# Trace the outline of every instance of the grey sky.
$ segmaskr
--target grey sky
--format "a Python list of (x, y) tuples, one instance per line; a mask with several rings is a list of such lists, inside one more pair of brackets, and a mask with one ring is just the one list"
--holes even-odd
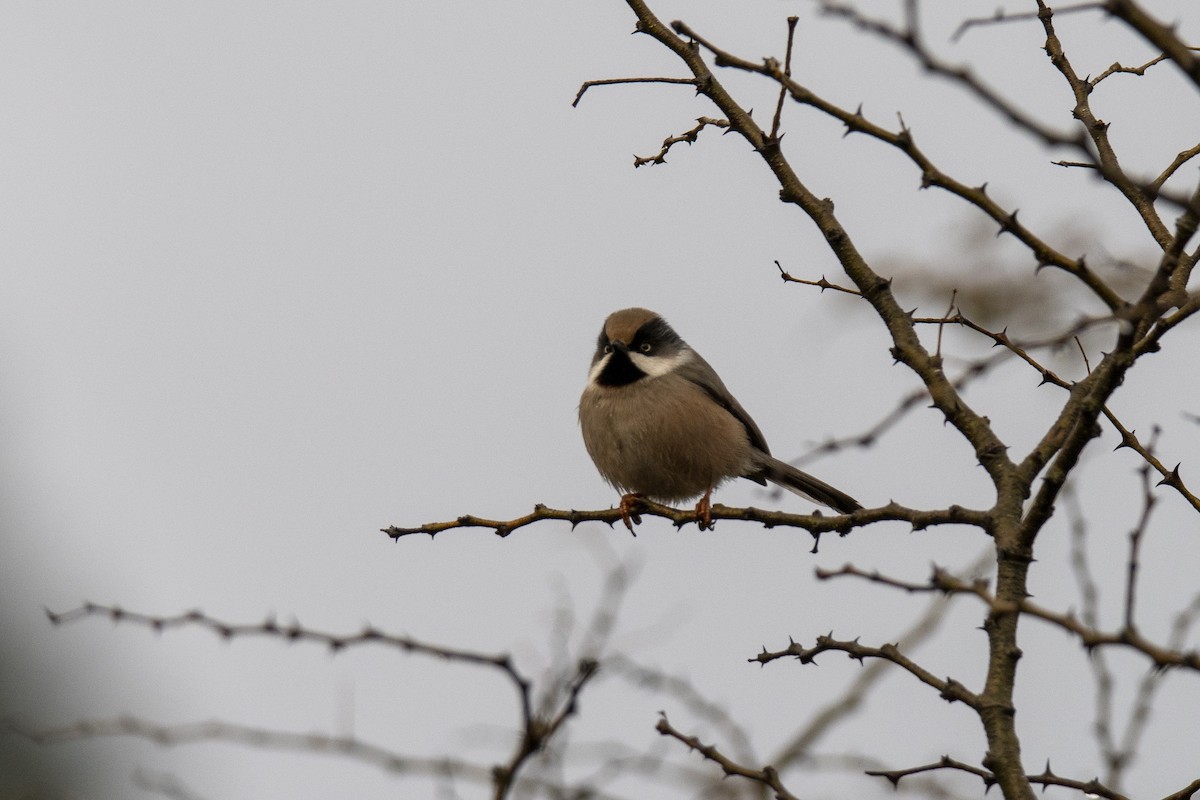
[[(616, 502), (586, 458), (574, 416), (593, 340), (605, 313), (635, 303), (656, 309), (717, 368), (783, 459), (871, 426), (917, 384), (891, 361), (882, 327), (851, 300), (778, 281), (775, 258), (795, 275), (840, 277), (817, 231), (788, 206), (743, 141), (708, 130), (661, 166), (633, 170), (632, 160), (712, 111), (686, 87), (601, 87), (569, 105), (584, 79), (683, 73), (662, 48), (636, 35), (623, 2), (7, 4), (0, 57), (0, 638), (20, 657), (0, 711), (45, 725), (130, 713), (166, 723), (213, 718), (292, 731), (349, 732), (412, 756), (458, 753), (486, 764), (506, 749), (514, 717), (509, 688), (489, 674), (378, 650), (330, 656), (318, 648), (248, 640), (226, 645), (196, 631), (162, 636), (93, 620), (53, 630), (42, 614), (90, 600), (165, 615), (196, 607), (228, 620), (254, 622), (269, 613), (342, 633), (370, 623), (442, 644), (506, 652), (534, 676), (554, 662), (554, 610), (570, 604), (586, 620), (611, 561), (638, 563), (614, 646), (690, 680), (750, 725), (758, 755), (767, 759), (800, 720), (854, 676), (857, 666), (830, 656), (820, 669), (745, 664), (755, 652), (830, 631), (880, 643), (897, 635), (925, 602), (857, 584), (817, 585), (811, 568), (852, 563), (919, 580), (932, 562), (961, 567), (987, 544), (949, 531), (916, 534), (888, 525), (825, 541), (815, 557), (807, 534), (722, 523), (714, 535), (647, 521), (637, 539), (602, 526), (537, 525), (502, 541), (478, 530), (391, 542), (377, 529), (475, 513), (504, 519), (536, 504), (592, 509)], [(787, 13), (800, 13), (796, 72), (817, 91), (890, 127), (898, 110), (940, 165), (1016, 207), (1044, 233), (1087, 231), (1097, 261), (1144, 257), (1148, 242), (1122, 204), (1104, 199), (1086, 176), (1048, 164), (1053, 158), (947, 84), (922, 80), (906, 58), (794, 3), (653, 3), (748, 58), (782, 53)], [(830, 196), (864, 252), (881, 262), (971, 273), (959, 240), (974, 215), (942, 193), (917, 191), (918, 173), (893, 153), (806, 110), (785, 109), (786, 145), (816, 192)], [(140, 742), (104, 739), (33, 756), (82, 764), (78, 797), (126, 797), (133, 767), (171, 770), (204, 797), (425, 796), (431, 787), (336, 759), (271, 755), (218, 744), (159, 750)], [(873, 450), (848, 450), (805, 467), (868, 504), (987, 504), (991, 492), (967, 449), (932, 415), (917, 414)], [(874, 751), (896, 766), (982, 751), (974, 721), (896, 675), (871, 722), (839, 732), (828, 748)], [(930, 41), (953, 59), (971, 59), (1015, 100), (1067, 128), (1070, 102), (1029, 25), (979, 31), (952, 47), (939, 13), (968, 4), (989, 15), (996, 3), (929, 3)], [(1101, 107), (1131, 162), (1153, 173), (1197, 138), (1196, 98), (1164, 67), (1141, 80), (1115, 78)], [(1097, 767), (1090, 742), (1065, 740), (1055, 721), (1090, 713), (1091, 686), (1070, 677), (1084, 658), (1063, 636), (1028, 625), (1030, 671), (1050, 675), (1024, 731), (1031, 765), (1091, 776)], [(586, 696), (575, 739), (658, 748), (657, 710), (691, 730), (694, 719), (662, 697), (607, 680)], [(1195, 518), (1169, 496), (1146, 558), (1148, 625), (1189, 596), (1200, 558)], [(1102, 576), (1119, 583), (1127, 531), (1137, 515), (1136, 459), (1126, 455), (1083, 468)], [(1116, 401), (1141, 431), (1161, 422), (1171, 461), (1197, 452), (1200, 429), (1178, 416), (1200, 393), (1174, 360)], [(1200, 757), (1194, 733), (1196, 681), (1177, 676), (1161, 733), (1136, 773), (1150, 796), (1178, 789)], [(1027, 446), (1059, 397), (1013, 364), (973, 393), (1017, 446)], [(1087, 70), (1153, 57), (1139, 41), (1081, 16), (1062, 26)], [(983, 639), (969, 636), (975, 609), (963, 602), (953, 636), (923, 653), (933, 671), (975, 681)], [(1064, 608), (1074, 603), (1063, 525), (1048, 546), (1042, 600)], [(890, 788), (862, 777), (812, 775), (805, 796), (885, 796)], [(743, 484), (721, 489), (719, 502), (810, 509)], [(729, 75), (763, 119), (774, 100), (768, 86)], [(1011, 241), (975, 244), (981, 262), (1013, 261)], [(1186, 0), (1146, 4), (1167, 19), (1192, 10)], [(957, 333), (949, 338), (965, 358), (984, 348)], [(1172, 347), (1200, 346), (1196, 331), (1181, 331)], [(915, 717), (939, 736), (910, 735)], [(1182, 29), (1200, 42), (1195, 14)]]

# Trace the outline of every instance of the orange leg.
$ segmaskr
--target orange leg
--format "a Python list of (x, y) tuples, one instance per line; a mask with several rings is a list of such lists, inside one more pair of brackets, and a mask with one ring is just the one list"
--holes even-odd
[(642, 496), (640, 493), (627, 493), (622, 496), (619, 505), (620, 514), (623, 522), (632, 535), (637, 536), (634, 527), (635, 523), (640, 524), (641, 520), (640, 515), (637, 513)]
[(711, 515), (711, 499), (712, 487), (710, 487), (700, 499), (695, 508), (699, 530), (713, 530), (713, 523)]

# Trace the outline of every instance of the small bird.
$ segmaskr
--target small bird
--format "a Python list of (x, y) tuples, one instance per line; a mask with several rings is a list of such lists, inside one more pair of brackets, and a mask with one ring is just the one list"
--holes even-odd
[(806, 498), (847, 514), (863, 507), (852, 497), (770, 455), (769, 448), (758, 426), (726, 387), (714, 369), (675, 332), (659, 314), (643, 308), (629, 308), (611, 313), (601, 330), (579, 407), (579, 417), (585, 446), (602, 477), (621, 493), (621, 517), (630, 531), (640, 497), (667, 504), (701, 497), (695, 509), (701, 529), (711, 528), (711, 492), (725, 480), (740, 476), (764, 485), (769, 481)]

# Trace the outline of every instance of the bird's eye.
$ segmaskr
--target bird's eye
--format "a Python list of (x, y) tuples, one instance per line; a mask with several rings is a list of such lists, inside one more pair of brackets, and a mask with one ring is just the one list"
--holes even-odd
[(652, 349), (652, 345), (649, 343), (644, 343), (640, 345), (640, 350), (644, 353), (649, 353)]
[(611, 354), (613, 351), (613, 349), (611, 345), (605, 345), (603, 348), (603, 353), (607, 354)]

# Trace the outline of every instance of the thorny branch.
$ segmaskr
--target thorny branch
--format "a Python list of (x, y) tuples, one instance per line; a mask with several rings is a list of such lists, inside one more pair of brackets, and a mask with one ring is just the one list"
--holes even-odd
[[(979, 777), (988, 791), (996, 782), (995, 776), (987, 770), (967, 764), (944, 755), (938, 762), (904, 769), (868, 771), (868, 774), (885, 778), (891, 782), (893, 786), (899, 787), (901, 780), (912, 775), (936, 771), (949, 770), (967, 773)], [(1029, 782), (1043, 787), (1054, 786), (1074, 789), (1089, 796), (1104, 798), (1108, 800), (1128, 800), (1125, 796), (1108, 788), (1095, 779), (1086, 782), (1062, 777), (1054, 775), (1048, 762), (1045, 769), (1041, 774), (1026, 776)]]
[[(902, 29), (867, 19), (852, 8), (830, 0), (818, 0), (823, 11), (843, 16), (874, 34), (903, 46), (927, 69), (955, 81), (1021, 129), (1049, 143), (1073, 148), (1130, 202), (1165, 254), (1157, 272), (1138, 301), (1129, 303), (1081, 260), (1067, 257), (1048, 245), (987, 196), (985, 185), (975, 189), (946, 175), (917, 147), (911, 131), (901, 122), (899, 133), (887, 130), (816, 95), (797, 81), (774, 57), (757, 62), (733, 56), (680, 20), (666, 27), (641, 0), (626, 0), (638, 19), (637, 28), (674, 53), (694, 75), (698, 92), (708, 98), (773, 171), (781, 187), (781, 200), (797, 205), (821, 231), (858, 292), (873, 307), (893, 339), (893, 356), (914, 371), (925, 384), (933, 404), (971, 445), (997, 490), (996, 504), (988, 514), (988, 529), (995, 540), (998, 569), (996, 592), (977, 586), (989, 608), (984, 627), (989, 639), (988, 673), (982, 692), (960, 696), (956, 687), (953, 699), (973, 698), (989, 742), (984, 764), (1010, 800), (1033, 797), (1030, 782), (1020, 762), (1020, 746), (1012, 720), (1012, 696), (1021, 652), (1017, 644), (1017, 620), (1024, 615), (1039, 615), (1028, 601), (1027, 575), (1036, 536), (1052, 515), (1056, 498), (1088, 443), (1098, 435), (1097, 421), (1139, 356), (1158, 347), (1162, 335), (1194, 312), (1184, 289), (1196, 259), (1187, 249), (1200, 215), (1200, 201), (1191, 201), (1171, 232), (1153, 204), (1158, 188), (1149, 193), (1123, 172), (1105, 126), (1092, 114), (1088, 97), (1094, 86), (1076, 74), (1052, 25), (1050, 8), (1038, 0), (1046, 51), (1073, 91), (1079, 127), (1067, 135), (1050, 131), (983, 85), (969, 71), (944, 64), (925, 47), (920, 36), (916, 0), (904, 3), (905, 23)], [(778, 125), (765, 133), (746, 110), (733, 99), (702, 58), (705, 50), (717, 66), (760, 74), (779, 84), (795, 101), (810, 106), (843, 123), (849, 132), (861, 132), (895, 148), (921, 169), (922, 187), (939, 186), (976, 206), (1027, 247), (1040, 266), (1053, 266), (1075, 277), (1103, 302), (1120, 327), (1115, 346), (1078, 381), (1069, 382), (1054, 376), (1069, 394), (1058, 416), (1034, 448), (1021, 459), (1011, 460), (988, 420), (966, 404), (958, 388), (943, 373), (940, 351), (931, 355), (915, 335), (914, 321), (899, 308), (889, 286), (865, 261), (834, 214), (832, 201), (816, 197), (795, 173), (782, 151)], [(810, 658), (825, 649), (841, 649), (856, 657), (887, 658), (945, 692), (955, 685), (922, 672), (898, 651), (833, 640), (830, 635), (809, 650), (794, 644), (781, 654)], [(1165, 657), (1133, 629), (1125, 629), (1113, 640)], [(1135, 8), (1131, 3), (1109, 2), (1106, 10)], [(1162, 49), (1183, 66), (1185, 60), (1166, 46)], [(812, 283), (823, 289), (835, 286), (825, 279)], [(1165, 313), (1176, 307), (1175, 320)], [(1041, 367), (1044, 379), (1053, 373)]]
[[(672, 25), (680, 33), (712, 53), (716, 64), (762, 75), (776, 81), (787, 90), (793, 101), (813, 108), (841, 122), (849, 133), (863, 133), (895, 148), (908, 157), (921, 171), (921, 188), (936, 187), (946, 190), (978, 208), (999, 225), (1000, 232), (1011, 234), (1029, 249), (1039, 266), (1051, 266), (1074, 275), (1111, 309), (1116, 310), (1124, 305), (1124, 300), (1080, 259), (1073, 259), (1055, 249), (1018, 220), (1018, 211), (1005, 209), (988, 195), (986, 183), (973, 188), (943, 172), (917, 145), (912, 131), (902, 124), (899, 132), (893, 132), (867, 119), (860, 108), (852, 113), (819, 96), (783, 72), (773, 58), (759, 63), (738, 57), (723, 50), (701, 36), (684, 23), (678, 22)], [(753, 146), (761, 135), (763, 143), (770, 142), (760, 132), (749, 139)], [(785, 198), (789, 181), (781, 178), (785, 188)], [(1079, 138), (1079, 146), (1084, 147), (1082, 133)], [(698, 85), (702, 91), (705, 84)]]
[[(927, 318), (913, 317), (914, 324), (954, 324), (969, 329), (990, 339), (994, 346), (1002, 347), (1038, 372), (1043, 384), (1050, 384), (1070, 391), (1076, 383), (1065, 379), (1041, 363), (1030, 354), (1031, 350), (1047, 347), (1057, 347), (1067, 337), (1075, 337), (1088, 324), (1111, 322), (1111, 318), (1104, 318), (1075, 326), (1065, 334), (1045, 342), (1021, 343), (1014, 341), (1006, 331), (992, 331), (970, 320), (958, 309), (943, 317)], [(1160, 474), (1162, 478), (1158, 485), (1166, 485), (1177, 491), (1195, 510), (1200, 511), (1200, 498), (1188, 489), (1181, 477), (1178, 464), (1171, 470), (1123, 424), (1106, 404), (1102, 410), (1104, 416), (1118, 433), (1122, 439), (1115, 449), (1128, 448), (1133, 450)], [(985, 363), (980, 362), (979, 369)]]
[(1165, 249), (1169, 246), (1171, 235), (1154, 206), (1153, 199), (1144, 192), (1141, 187), (1128, 177), (1120, 165), (1116, 152), (1109, 137), (1109, 125), (1098, 119), (1092, 111), (1089, 98), (1094, 88), (1088, 81), (1078, 76), (1066, 55), (1053, 23), (1053, 13), (1043, 0), (1038, 0), (1039, 17), (1046, 35), (1046, 52), (1055, 68), (1061, 73), (1073, 93), (1075, 101), (1073, 113), (1091, 140), (1095, 154), (1093, 162), (1107, 181), (1123, 194), (1132, 207), (1136, 210), (1159, 246)]
[[(491, 668), (503, 674), (517, 693), (521, 720), (517, 746), (509, 761), (489, 769), (496, 800), (508, 797), (516, 783), (520, 769), (532, 756), (541, 751), (576, 711), (579, 694), (597, 673), (598, 663), (592, 654), (578, 660), (564, 682), (546, 695), (544, 702), (535, 706), (532, 696), (533, 682), (519, 671), (508, 654), (491, 654), (430, 644), (411, 637), (385, 633), (369, 625), (357, 633), (338, 635), (308, 628), (296, 622), (281, 624), (271, 617), (260, 623), (229, 623), (196, 611), (170, 616), (158, 616), (128, 611), (119, 607), (86, 603), (80, 607), (62, 613), (46, 612), (53, 624), (64, 624), (90, 617), (105, 617), (116, 623), (136, 624), (158, 632), (185, 627), (197, 627), (209, 630), (224, 639), (255, 637), (268, 637), (290, 642), (304, 641), (324, 645), (334, 652), (367, 644), (383, 644), (407, 653), (414, 653)], [(248, 730), (217, 723), (205, 723), (162, 735), (201, 738), (225, 737), (232, 731), (236, 737), (250, 737)], [(154, 729), (137, 721), (120, 720), (100, 725), (102, 735), (121, 734), (145, 735)], [(319, 737), (318, 741), (350, 747), (360, 756), (374, 750), (353, 745), (353, 740)], [(95, 735), (95, 723), (65, 729), (60, 735)], [(610, 583), (609, 591), (621, 591), (624, 583)], [(54, 740), (54, 736), (32, 737), (38, 740)], [(602, 626), (607, 617), (602, 614), (597, 623)], [(598, 632), (603, 640), (604, 630)]]
[[(811, 755), (813, 748), (833, 727), (857, 711), (863, 704), (870, 689), (887, 674), (888, 661), (876, 659), (864, 668), (842, 694), (819, 709), (772, 761), (780, 769)], [(935, 634), (946, 619), (950, 601), (948, 597), (935, 597), (919, 619), (899, 636), (896, 643), (911, 651), (919, 646)], [(984, 568), (990, 562), (990, 554), (985, 554), (963, 569), (964, 574), (973, 574)]]
[(492, 776), (489, 768), (446, 758), (426, 758), (405, 756), (353, 736), (339, 736), (311, 733), (295, 733), (241, 725), (223, 721), (207, 721), (174, 725), (165, 725), (130, 716), (123, 716), (114, 719), (82, 720), (67, 726), (41, 730), (10, 723), (14, 731), (39, 744), (51, 745), (103, 737), (127, 736), (144, 739), (165, 746), (171, 746), (210, 741), (219, 741), (275, 750), (335, 754), (374, 766), (389, 772), (431, 776), (448, 775), (484, 783), (491, 783)]
[[(995, 775), (984, 769), (970, 765), (944, 755), (938, 762), (905, 769), (868, 771), (868, 774), (888, 779), (894, 787), (898, 787), (902, 779), (914, 775), (929, 772), (948, 770), (963, 772), (979, 777), (984, 783), (985, 791), (996, 783)], [(1108, 800), (1130, 800), (1126, 796), (1106, 786), (1096, 778), (1085, 782), (1055, 775), (1048, 761), (1044, 770), (1041, 774), (1031, 774), (1026, 777), (1029, 782), (1044, 787), (1055, 786), (1073, 789), (1087, 796), (1104, 798)], [(1200, 778), (1180, 790), (1167, 796), (1162, 800), (1189, 800), (1200, 788)]]
[(710, 126), (721, 128), (728, 128), (728, 121), (708, 117), (698, 117), (696, 126), (680, 134), (668, 137), (664, 140), (658, 153), (652, 156), (634, 156), (634, 163), (635, 168), (647, 165), (660, 164), (666, 163), (666, 156), (673, 146), (680, 143), (686, 143), (690, 145), (697, 141), (700, 133), (705, 127)]
[(1200, 60), (1195, 53), (1195, 48), (1189, 47), (1178, 37), (1173, 26), (1166, 25), (1152, 17), (1134, 0), (1106, 0), (1102, 5), (1105, 12), (1123, 21), (1156, 49), (1170, 58), (1195, 85), (1200, 89)]
[(713, 745), (705, 745), (697, 737), (687, 735), (671, 726), (665, 714), (662, 714), (656, 727), (660, 734), (676, 739), (705, 758), (715, 763), (729, 776), (738, 776), (763, 785), (771, 789), (778, 800), (800, 800), (784, 787), (775, 768), (768, 766), (758, 769), (742, 765), (725, 756)]
[(979, 712), (985, 703), (979, 694), (970, 691), (961, 683), (951, 678), (940, 678), (918, 664), (902, 652), (896, 643), (887, 643), (878, 647), (863, 645), (857, 640), (837, 640), (831, 634), (818, 636), (813, 647), (807, 648), (791, 639), (787, 648), (776, 651), (769, 651), (765, 649), (749, 661), (764, 664), (784, 658), (796, 658), (803, 664), (814, 664), (817, 656), (826, 652), (843, 652), (850, 658), (860, 662), (866, 659), (880, 659), (891, 663), (908, 672), (922, 682), (938, 691), (940, 697), (948, 702), (960, 701)]
[(1016, 127), (1032, 135), (1045, 145), (1067, 147), (1091, 155), (1085, 141), (1080, 135), (1055, 130), (1046, 126), (988, 85), (965, 66), (947, 63), (940, 59), (926, 46), (917, 21), (916, 2), (905, 3), (906, 22), (901, 29), (886, 22), (864, 16), (853, 6), (831, 0), (817, 0), (818, 7), (824, 14), (845, 19), (858, 28), (904, 49), (910, 53), (922, 67), (932, 74), (948, 79), (972, 93), (984, 106), (994, 110)]
[[(757, 522), (767, 529), (775, 527), (793, 527), (805, 530), (814, 537), (814, 551), (821, 535), (832, 531), (845, 536), (853, 527), (883, 521), (902, 521), (911, 524), (915, 530), (946, 524), (966, 524), (986, 528), (988, 519), (985, 512), (955, 506), (929, 511), (907, 508), (893, 502), (884, 506), (860, 510), (848, 515), (825, 516), (821, 514), (799, 515), (750, 507), (742, 508), (713, 504), (710, 517), (714, 520), (737, 520)], [(460, 528), (487, 528), (504, 538), (517, 529), (545, 520), (568, 521), (573, 528), (583, 522), (596, 521), (612, 526), (622, 520), (619, 508), (590, 511), (555, 509), (538, 503), (531, 514), (509, 520), (496, 520), (467, 515), (449, 521), (429, 523), (415, 527), (389, 527), (381, 530), (393, 539), (420, 534), (434, 536), (445, 531)], [(694, 509), (677, 509), (640, 498), (639, 513), (633, 520), (640, 523), (641, 514), (669, 519), (677, 528), (700, 521)]]
[[(1200, 672), (1200, 650), (1185, 651), (1157, 644), (1147, 638), (1134, 625), (1107, 632), (1096, 629), (1082, 621), (1074, 612), (1061, 613), (1050, 610), (1026, 598), (1015, 602), (1001, 599), (991, 592), (986, 580), (965, 581), (937, 566), (926, 582), (910, 582), (884, 576), (876, 571), (863, 571), (849, 564), (837, 570), (818, 570), (818, 577), (825, 580), (847, 577), (853, 577), (913, 593), (936, 593), (970, 595), (977, 597), (994, 613), (1026, 615), (1050, 624), (1078, 638), (1083, 647), (1089, 651), (1105, 647), (1125, 647), (1138, 652), (1150, 659), (1156, 669), (1177, 667)], [(798, 655), (783, 650), (782, 655)]]
[[(1114, 726), (1113, 700), (1115, 679), (1104, 648), (1096, 648), (1089, 659), (1096, 685), (1096, 717), (1093, 725), (1101, 753), (1107, 766), (1106, 784), (1120, 790), (1125, 770), (1130, 766), (1138, 750), (1149, 720), (1154, 698), (1163, 684), (1165, 673), (1159, 670), (1148, 670), (1138, 682), (1135, 697), (1121, 741), (1117, 742)], [(1072, 491), (1066, 494), (1068, 515), (1071, 523), (1072, 543), (1071, 565), (1078, 584), (1081, 601), (1081, 622), (1093, 629), (1100, 629), (1100, 591), (1089, 565), (1086, 546), (1087, 528), (1077, 494)], [(1185, 646), (1188, 634), (1200, 617), (1200, 593), (1196, 593), (1189, 605), (1176, 615), (1167, 644), (1168, 649), (1179, 651)], [(1147, 509), (1151, 503), (1148, 484), (1143, 483), (1143, 510)], [(1126, 598), (1126, 618), (1132, 603)]]
[(630, 77), (628, 78), (619, 78), (592, 80), (586, 81), (580, 87), (572, 103), (572, 107), (577, 107), (586, 92), (591, 88), (599, 86), (640, 83), (660, 83), (694, 85), (696, 81), (692, 78), (664, 77)]

